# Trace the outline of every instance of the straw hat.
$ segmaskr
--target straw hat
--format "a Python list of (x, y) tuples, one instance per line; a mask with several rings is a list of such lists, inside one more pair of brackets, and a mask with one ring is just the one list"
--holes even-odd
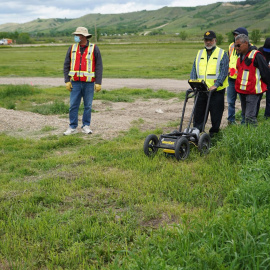
[(75, 35), (79, 35), (80, 34), (86, 37), (87, 38), (93, 37), (92, 36), (92, 34), (89, 34), (87, 28), (83, 27), (77, 27), (76, 31), (71, 34)]

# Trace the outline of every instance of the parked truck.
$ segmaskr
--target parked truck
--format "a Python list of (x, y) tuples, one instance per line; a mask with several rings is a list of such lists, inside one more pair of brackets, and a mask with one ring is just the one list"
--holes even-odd
[(12, 39), (5, 38), (0, 40), (0, 45), (11, 45), (12, 43)]

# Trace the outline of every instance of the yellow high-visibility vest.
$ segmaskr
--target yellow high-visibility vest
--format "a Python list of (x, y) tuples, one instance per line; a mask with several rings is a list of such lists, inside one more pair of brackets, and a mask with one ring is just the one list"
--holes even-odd
[(235, 49), (234, 42), (230, 44), (229, 49), (229, 74), (228, 76), (233, 79), (236, 79), (237, 77), (237, 72), (238, 74), (236, 67), (238, 56)]
[[(207, 53), (206, 49), (199, 50), (196, 59), (196, 66), (197, 78), (200, 79), (204, 80), (209, 88), (213, 86), (219, 75), (220, 63), (222, 58), (224, 54), (225, 53), (223, 49), (216, 47), (216, 48), (212, 53), (208, 61), (207, 60)], [(223, 83), (223, 85), (218, 87), (217, 90), (225, 89), (228, 85), (228, 78), (227, 76)]]

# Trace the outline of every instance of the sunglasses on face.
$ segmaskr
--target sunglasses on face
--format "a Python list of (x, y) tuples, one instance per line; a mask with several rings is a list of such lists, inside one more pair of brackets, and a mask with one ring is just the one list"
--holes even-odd
[(242, 44), (243, 43), (239, 44), (236, 44), (235, 47), (239, 48)]

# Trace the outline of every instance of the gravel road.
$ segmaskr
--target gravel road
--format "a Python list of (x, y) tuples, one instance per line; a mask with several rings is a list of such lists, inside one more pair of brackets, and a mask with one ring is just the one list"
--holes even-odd
[[(104, 78), (102, 82), (102, 89), (111, 90), (124, 87), (144, 89), (149, 88), (156, 90), (162, 89), (170, 91), (183, 91), (188, 89), (189, 87), (187, 80), (165, 79), (135, 79), (137, 78), (130, 79), (108, 78)], [(16, 77), (10, 78), (6, 78), (0, 77), (0, 84), (27, 84), (38, 85), (59, 86), (64, 85), (64, 78), (50, 78), (44, 77), (22, 78)]]

